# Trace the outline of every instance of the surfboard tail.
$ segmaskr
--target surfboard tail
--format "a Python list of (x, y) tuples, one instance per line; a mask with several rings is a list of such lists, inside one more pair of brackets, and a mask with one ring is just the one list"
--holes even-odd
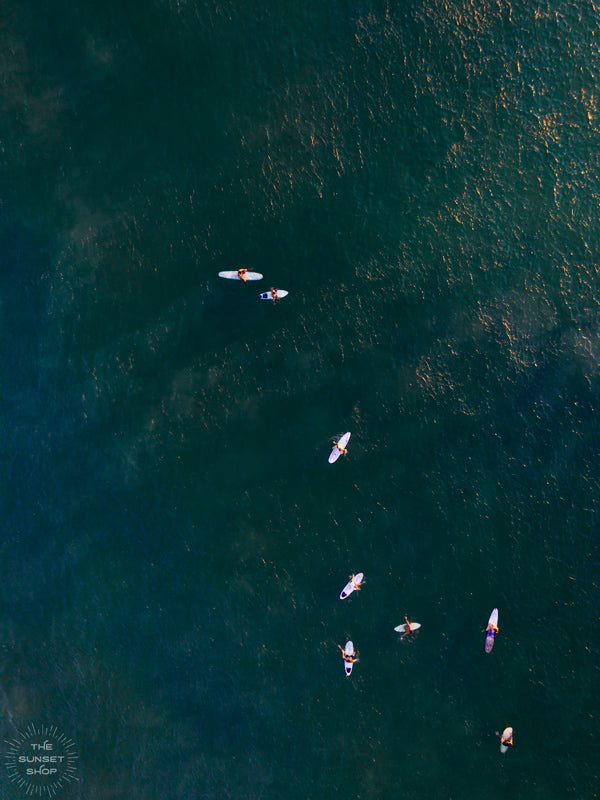
[(495, 632), (491, 631), (487, 631), (485, 641), (485, 652), (490, 653), (493, 649), (495, 637)]

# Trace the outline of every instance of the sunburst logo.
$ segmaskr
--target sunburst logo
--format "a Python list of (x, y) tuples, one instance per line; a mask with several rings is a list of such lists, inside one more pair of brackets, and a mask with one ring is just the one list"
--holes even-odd
[(53, 726), (38, 726), (30, 724), (25, 732), (10, 740), (4, 740), (10, 746), (5, 758), (9, 779), (29, 796), (52, 797), (67, 784), (77, 780), (76, 771), (77, 756), (74, 742), (61, 733)]

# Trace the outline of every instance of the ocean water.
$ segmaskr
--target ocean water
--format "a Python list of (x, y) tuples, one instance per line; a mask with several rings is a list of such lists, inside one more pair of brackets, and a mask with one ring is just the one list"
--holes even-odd
[[(600, 219), (600, 20), (594, 2), (468, 2), (165, 0), (5, 1), (1, 14), (0, 249), (2, 500), (0, 651), (1, 793), (8, 798), (50, 793), (40, 778), (16, 787), (5, 765), (9, 741), (32, 726), (53, 726), (73, 741), (78, 757), (75, 778), (57, 787), (56, 797), (90, 799), (346, 798), (480, 800), (597, 797), (600, 778), (597, 518), (600, 489), (600, 281), (598, 270)], [(265, 274), (260, 284), (223, 281), (216, 273), (244, 266)], [(484, 626), (497, 605), (500, 629), (492, 655), (483, 654)], [(351, 637), (361, 659), (347, 679), (337, 647)], [(349, 453), (332, 466), (326, 463), (332, 439), (350, 429)], [(364, 571), (366, 586), (343, 603), (337, 599), (349, 573)], [(422, 630), (402, 642), (393, 629), (407, 614)], [(516, 745), (501, 757), (496, 731), (513, 725)], [(276, 285), (290, 294), (276, 305), (259, 301), (258, 293)]]

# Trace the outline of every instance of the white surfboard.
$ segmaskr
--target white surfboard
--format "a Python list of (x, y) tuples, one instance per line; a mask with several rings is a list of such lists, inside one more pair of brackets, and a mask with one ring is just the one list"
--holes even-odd
[(360, 589), (360, 586), (363, 581), (364, 575), (361, 571), (355, 575), (353, 575), (340, 594), (340, 599), (344, 599), (356, 590)]
[[(394, 628), (394, 630), (400, 633), (404, 633), (406, 629), (406, 624), (402, 624)], [(411, 622), (411, 632), (413, 632), (417, 630), (421, 627), (421, 624), (416, 622)]]
[[(502, 734), (501, 738), (501, 742), (500, 749), (501, 753), (505, 753), (507, 751), (508, 747), (512, 745), (513, 730), (511, 726), (505, 728)], [(507, 740), (511, 740), (511, 745), (504, 744)]]
[[(350, 639), (345, 646), (345, 654), (349, 656), (354, 656), (354, 648), (353, 643)], [(354, 662), (344, 660), (345, 673), (348, 677), (352, 673)]]
[(329, 463), (334, 463), (338, 459), (341, 454), (341, 449), (345, 449), (351, 436), (351, 432), (347, 432), (343, 434), (334, 446), (330, 454), (328, 459)]
[[(281, 299), (287, 296), (289, 292), (285, 290), (276, 289), (276, 299)], [(268, 300), (275, 301), (271, 292), (265, 292), (260, 294), (260, 299), (264, 300)]]
[(498, 627), (498, 609), (494, 608), (489, 618), (486, 630), (485, 644), (484, 647), (486, 653), (491, 653), (494, 644), (496, 634), (495, 630), (490, 626)]
[[(218, 273), (220, 277), (232, 280), (244, 280), (238, 276), (238, 270), (230, 270), (228, 271), (222, 271)], [(263, 278), (263, 275), (257, 272), (249, 271), (245, 273), (244, 277), (246, 281), (259, 280)]]

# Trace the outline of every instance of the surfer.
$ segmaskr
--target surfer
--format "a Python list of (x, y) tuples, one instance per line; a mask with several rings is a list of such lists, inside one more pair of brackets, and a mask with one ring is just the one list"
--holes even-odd
[(485, 635), (485, 640), (484, 649), (486, 653), (490, 653), (493, 648), (496, 634), (499, 632), (498, 621), (498, 609), (494, 608), (488, 620)]
[(346, 653), (345, 649), (338, 645), (338, 648), (341, 650), (344, 661), (350, 663), (355, 663), (359, 660), (356, 656), (356, 650), (351, 654)]
[(504, 734), (501, 738), (501, 743), (505, 745), (506, 746), (513, 746), (513, 737), (512, 728), (511, 731), (509, 735), (508, 736), (504, 736)]
[(347, 453), (347, 448), (340, 446), (338, 442), (334, 440), (334, 447), (336, 447), (341, 455), (343, 455)]
[(411, 623), (405, 615), (405, 629), (401, 637), (401, 640), (405, 638), (408, 635), (414, 632)]
[(271, 287), (270, 291), (273, 302), (275, 302), (277, 299), (277, 288)]
[(246, 278), (245, 276), (249, 269), (245, 268), (239, 268), (237, 272), (238, 278), (245, 282), (246, 282)]
[(356, 577), (353, 573), (350, 577), (353, 589), (356, 590), (360, 590), (360, 589), (364, 582), (364, 580), (362, 581), (356, 582), (355, 577)]
[(333, 440), (332, 449), (328, 459), (329, 463), (334, 463), (341, 455), (345, 455), (347, 452), (346, 446), (350, 440), (351, 434), (349, 431), (345, 433), (338, 439)]
[(509, 746), (513, 746), (513, 728), (509, 726), (505, 728), (502, 734), (498, 732), (495, 733), (501, 737), (501, 744), (506, 750)]

